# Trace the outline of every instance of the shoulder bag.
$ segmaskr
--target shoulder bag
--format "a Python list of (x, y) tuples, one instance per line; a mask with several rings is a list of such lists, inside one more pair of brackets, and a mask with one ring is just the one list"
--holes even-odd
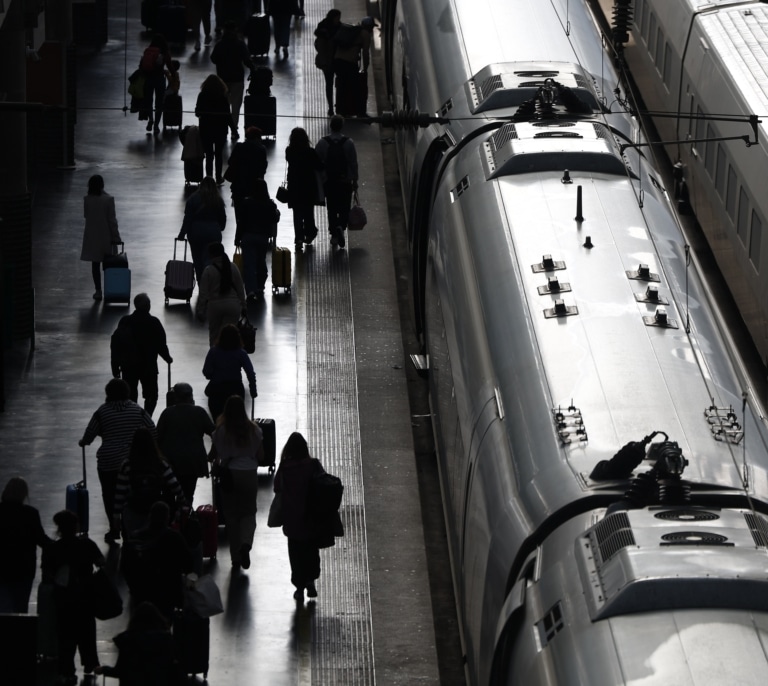
[(358, 192), (355, 190), (353, 197), (353, 205), (350, 209), (348, 217), (348, 229), (351, 231), (362, 230), (367, 223), (367, 217), (365, 211), (359, 202)]

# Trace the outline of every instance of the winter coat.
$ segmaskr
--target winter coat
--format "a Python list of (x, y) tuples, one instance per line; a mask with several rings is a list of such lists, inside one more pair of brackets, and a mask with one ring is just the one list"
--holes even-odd
[(286, 537), (298, 540), (311, 540), (315, 533), (314, 528), (307, 519), (307, 508), (310, 483), (314, 475), (324, 473), (321, 463), (315, 458), (297, 459), (286, 459), (281, 461), (274, 480), (274, 492), (283, 494), (281, 507), (283, 519), (283, 532)]
[(80, 259), (84, 261), (97, 262), (103, 261), (104, 257), (112, 253), (112, 244), (121, 242), (116, 215), (114, 198), (110, 194), (103, 192), (99, 195), (85, 195), (84, 200), (84, 209), (85, 225)]
[(288, 165), (287, 179), (288, 195), (288, 203), (289, 207), (320, 204), (322, 200), (321, 193), (322, 185), (318, 176), (323, 168), (323, 163), (313, 147), (301, 148), (293, 148), (289, 145), (286, 149), (286, 158)]

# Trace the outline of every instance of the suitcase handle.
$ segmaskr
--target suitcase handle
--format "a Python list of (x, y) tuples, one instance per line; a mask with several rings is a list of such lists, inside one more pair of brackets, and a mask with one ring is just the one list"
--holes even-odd
[(180, 238), (176, 237), (174, 240), (174, 244), (173, 259), (175, 262), (176, 258), (176, 250), (178, 241), (184, 241), (184, 261), (187, 261), (187, 248), (188, 242), (186, 238)]
[(86, 455), (85, 446), (82, 446), (82, 462), (83, 478), (82, 482), (84, 488), (87, 488), (87, 484), (86, 461)]
[(168, 383), (168, 387), (167, 389), (169, 393), (171, 389), (171, 365), (170, 361), (167, 365), (168, 373), (167, 377)]

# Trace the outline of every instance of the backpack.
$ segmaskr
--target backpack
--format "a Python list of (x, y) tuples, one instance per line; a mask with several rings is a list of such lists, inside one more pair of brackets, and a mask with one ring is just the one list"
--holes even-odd
[(110, 347), (113, 364), (113, 369), (116, 365), (121, 371), (130, 370), (136, 370), (139, 366), (139, 359), (138, 350), (134, 340), (133, 332), (129, 323), (123, 318), (111, 336)]
[(329, 181), (343, 181), (347, 180), (348, 164), (344, 146), (348, 139), (345, 135), (340, 138), (334, 138), (325, 135), (324, 139), (328, 144), (327, 154), (325, 160), (325, 167), (326, 179)]
[(333, 35), (333, 40), (337, 47), (344, 49), (351, 48), (357, 39), (361, 29), (360, 26), (341, 23)]
[(140, 71), (148, 72), (152, 72), (162, 68), (164, 63), (163, 57), (159, 47), (150, 46), (145, 49), (139, 64)]

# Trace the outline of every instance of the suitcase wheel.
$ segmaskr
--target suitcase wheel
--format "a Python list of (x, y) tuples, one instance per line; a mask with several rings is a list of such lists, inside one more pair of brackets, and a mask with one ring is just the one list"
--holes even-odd
[(270, 465), (268, 469), (268, 472), (270, 475), (275, 473), (275, 465)]

